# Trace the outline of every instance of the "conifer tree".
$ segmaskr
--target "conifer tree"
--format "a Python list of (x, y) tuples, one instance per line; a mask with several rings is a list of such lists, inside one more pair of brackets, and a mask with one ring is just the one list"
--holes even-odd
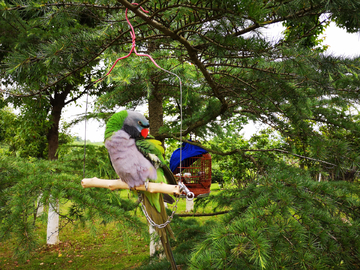
[[(22, 7), (11, 1), (3, 1), (2, 6), (2, 15), (0, 23), (3, 33), (0, 39), (2, 49), (0, 54), (2, 81), (5, 90), (1, 90), (10, 95), (9, 99), (15, 106), (19, 106), (25, 119), (22, 123), (24, 127), (20, 133), (25, 141), (37, 141), (29, 155), (43, 158), (47, 154), (48, 160), (56, 160), (59, 143), (59, 135), (61, 114), (64, 107), (68, 104), (76, 101), (87, 93), (94, 94), (103, 91), (103, 85), (99, 85), (98, 89), (85, 89), (81, 87), (91, 82), (91, 69), (99, 62), (93, 50), (97, 51), (103, 49), (104, 43), (104, 37), (95, 34), (98, 29), (99, 19), (92, 17), (82, 8), (77, 9), (75, 13), (69, 13), (66, 9), (51, 5), (44, 9), (37, 3), (33, 1), (25, 1)], [(86, 33), (88, 29), (93, 29), (92, 33), (88, 35)], [(56, 238), (53, 243), (59, 242)], [(73, 47), (74, 43), (79, 47)], [(92, 74), (97, 75), (96, 70)], [(56, 232), (50, 232), (52, 236)]]

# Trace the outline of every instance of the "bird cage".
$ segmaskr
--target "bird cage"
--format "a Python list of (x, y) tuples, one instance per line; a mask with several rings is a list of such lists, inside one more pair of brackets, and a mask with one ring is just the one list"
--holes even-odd
[[(199, 147), (190, 144), (184, 143), (182, 149), (181, 147), (182, 152), (181, 173), (181, 180), (191, 192), (193, 192), (195, 197), (203, 197), (208, 196), (210, 192), (211, 182), (211, 155), (205, 150)], [(180, 179), (180, 148), (173, 152), (170, 161), (170, 167), (178, 182)]]

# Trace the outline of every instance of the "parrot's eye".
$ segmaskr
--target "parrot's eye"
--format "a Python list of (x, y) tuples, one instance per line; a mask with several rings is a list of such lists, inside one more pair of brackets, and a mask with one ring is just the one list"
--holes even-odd
[(141, 127), (142, 124), (141, 121), (138, 121), (138, 123)]

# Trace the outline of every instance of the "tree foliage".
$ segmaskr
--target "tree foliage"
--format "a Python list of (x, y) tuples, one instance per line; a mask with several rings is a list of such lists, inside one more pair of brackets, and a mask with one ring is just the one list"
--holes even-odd
[[(126, 200), (120, 199), (119, 192), (111, 192), (101, 189), (83, 189), (80, 183), (82, 176), (82, 165), (84, 149), (79, 146), (61, 148), (59, 160), (55, 161), (40, 160), (32, 158), (21, 158), (2, 156), (0, 158), (0, 240), (3, 241), (11, 237), (17, 247), (16, 254), (24, 259), (38, 245), (40, 238), (36, 229), (38, 225), (37, 220), (41, 223), (47, 223), (46, 215), (37, 218), (37, 211), (40, 205), (55, 204), (58, 199), (62, 205), (69, 205), (68, 209), (60, 210), (63, 227), (68, 223), (81, 223), (94, 229), (94, 222), (105, 223), (114, 221), (131, 229), (138, 229), (143, 226), (136, 217), (130, 212), (136, 205)], [(87, 174), (99, 176), (105, 178), (115, 178), (114, 173), (108, 159), (105, 147), (87, 146), (87, 161), (85, 170)]]
[[(26, 1), (20, 4), (10, 1), (2, 1), (0, 26), (2, 33), (0, 39), (1, 48), (0, 59), (0, 72), (2, 79), (2, 92), (7, 93), (6, 100), (22, 110), (22, 115), (28, 119), (32, 119), (34, 122), (23, 122), (24, 126), (22, 140), (27, 140), (27, 136), (40, 141), (43, 136), (46, 140), (41, 146), (36, 145), (29, 155), (43, 157), (45, 149), (49, 160), (57, 159), (56, 153), (59, 142), (60, 119), (63, 108), (68, 104), (75, 102), (86, 93), (95, 94), (104, 89), (101, 83), (96, 90), (83, 89), (82, 85), (91, 83), (91, 74), (95, 75), (100, 71), (92, 69), (98, 62), (93, 50), (101, 50), (103, 37), (97, 34), (96, 20), (83, 10), (78, 10), (74, 12), (69, 12), (65, 9), (52, 6), (44, 8), (43, 4), (35, 1)], [(88, 29), (93, 29), (94, 33), (87, 35)], [(37, 132), (33, 129), (35, 125)]]
[[(31, 137), (38, 143), (46, 135), (50, 159), (55, 158), (56, 142), (62, 107), (88, 92), (101, 95), (96, 104), (102, 116), (120, 106), (131, 109), (148, 102), (150, 122), (157, 139), (168, 139), (173, 149), (173, 140), (179, 140), (181, 123), (183, 138), (195, 135), (197, 144), (208, 149), (227, 180), (235, 179), (237, 186), (212, 199), (231, 211), (224, 219), (216, 222), (203, 239), (193, 238), (198, 243), (189, 259), (189, 268), (243, 268), (250, 269), (305, 268), (359, 268), (358, 212), (359, 128), (358, 110), (360, 57), (346, 59), (326, 54), (319, 36), (331, 20), (351, 33), (360, 31), (360, 3), (354, 0), (226, 1), (209, 0), (203, 1), (146, 1), (140, 4), (149, 14), (127, 0), (86, 2), (79, 0), (67, 2), (29, 0), (18, 2), (3, 0), (0, 4), (0, 65), (2, 98), (22, 107), (22, 117), (36, 116), (28, 123), (36, 129), (24, 127), (19, 131), (30, 137), (23, 143), (31, 145)], [(30, 213), (34, 212), (33, 203), (41, 190), (50, 201), (49, 190), (56, 196), (93, 205), (90, 193), (101, 201), (97, 206), (109, 213), (123, 214), (126, 206), (115, 209), (100, 195), (109, 194), (103, 191), (86, 191), (78, 198), (74, 181), (65, 182), (79, 174), (81, 152), (65, 146), (58, 150), (60, 160), (49, 172), (40, 161), (38, 171), (46, 171), (48, 182), (43, 177), (29, 177), (28, 172), (34, 171), (35, 162), (24, 162), (24, 170), (14, 161), (3, 161), (1, 173), (22, 180), (5, 186), (2, 213), (6, 232), (32, 231)], [(109, 76), (95, 86), (90, 83), (103, 76), (117, 58), (128, 54), (133, 42), (125, 15), (125, 9), (134, 28), (138, 52), (151, 54), (162, 67), (182, 77), (182, 103), (177, 78), (156, 68), (147, 58), (133, 57), (120, 61)], [(266, 125), (270, 128), (247, 141), (238, 135), (245, 124), (253, 120)], [(95, 165), (97, 175), (108, 174), (107, 159), (100, 149), (101, 160), (89, 158), (88, 163)], [(266, 36), (266, 29), (276, 24), (283, 24), (286, 28), (284, 35), (276, 38)], [(7, 223), (6, 218), (13, 221), (21, 216), (22, 222), (17, 225)], [(36, 144), (33, 148), (42, 153), (45, 147)], [(88, 214), (94, 213), (91, 208), (80, 208)], [(2, 111), (0, 120), (11, 116)], [(323, 177), (321, 182), (314, 181), (321, 173)], [(0, 136), (8, 136), (0, 126)], [(31, 194), (31, 200), (18, 194)], [(61, 161), (69, 165), (63, 168)], [(11, 135), (12, 129), (5, 129)], [(18, 238), (23, 241), (24, 234)]]
[(264, 177), (244, 188), (229, 190), (223, 192), (218, 196), (209, 199), (218, 203), (218, 207), (231, 206), (231, 211), (215, 226), (207, 233), (206, 240), (200, 242), (194, 250), (191, 259), (191, 269), (235, 269), (239, 268), (254, 269), (355, 269), (359, 267), (359, 215), (359, 186), (346, 182), (315, 182), (304, 171), (283, 165), (276, 166)]
[[(110, 67), (115, 59), (128, 53), (132, 42), (124, 12), (125, 8), (129, 9), (128, 16), (135, 30), (137, 49), (139, 53), (151, 53), (160, 65), (181, 75), (184, 81), (183, 122), (184, 135), (193, 133), (203, 137), (210, 134), (224, 122), (237, 118), (246, 118), (262, 122), (276, 129), (286, 138), (297, 141), (305, 147), (310, 143), (318, 141), (317, 125), (335, 126), (358, 134), (357, 126), (347, 112), (351, 105), (359, 101), (357, 96), (359, 63), (357, 59), (345, 59), (322, 55), (314, 46), (319, 45), (318, 36), (331, 20), (351, 31), (358, 31), (358, 12), (359, 5), (358, 1), (289, 1), (285, 2), (269, 1), (233, 1), (224, 3), (219, 1), (165, 1), (145, 2), (142, 7), (150, 13), (144, 13), (139, 7), (125, 0), (115, 2), (84, 3), (80, 1), (59, 3), (55, 2), (39, 3), (35, 1), (26, 1), (19, 5), (4, 0), (2, 7), (2, 25), (4, 25), (2, 71), (10, 83), (17, 81), (17, 89), (30, 86), (32, 94), (51, 92), (57, 97), (62, 93), (73, 98), (79, 90), (76, 86), (90, 83), (90, 71), (98, 62), (102, 54), (105, 58), (105, 64)], [(147, 59), (137, 57), (119, 62), (119, 66), (109, 76), (106, 82), (110, 87), (98, 102), (98, 109), (106, 110), (116, 105), (133, 108), (149, 99), (150, 103), (149, 114), (157, 138), (162, 139), (179, 136), (180, 97), (176, 78), (158, 69)], [(275, 41), (265, 35), (266, 28), (280, 22), (288, 27), (284, 36)], [(174, 116), (163, 124), (160, 119), (165, 115)], [(92, 79), (99, 78), (99, 72)], [(102, 71), (96, 68), (91, 72)], [(287, 149), (294, 149), (292, 144)], [(58, 101), (64, 103), (66, 98)], [(16, 16), (10, 17), (13, 12)]]

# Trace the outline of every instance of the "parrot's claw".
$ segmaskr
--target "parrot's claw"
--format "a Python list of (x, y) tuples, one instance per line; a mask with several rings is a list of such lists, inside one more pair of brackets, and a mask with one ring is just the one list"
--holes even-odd
[(147, 180), (144, 185), (145, 185), (146, 192), (148, 190), (149, 182), (149, 180)]

